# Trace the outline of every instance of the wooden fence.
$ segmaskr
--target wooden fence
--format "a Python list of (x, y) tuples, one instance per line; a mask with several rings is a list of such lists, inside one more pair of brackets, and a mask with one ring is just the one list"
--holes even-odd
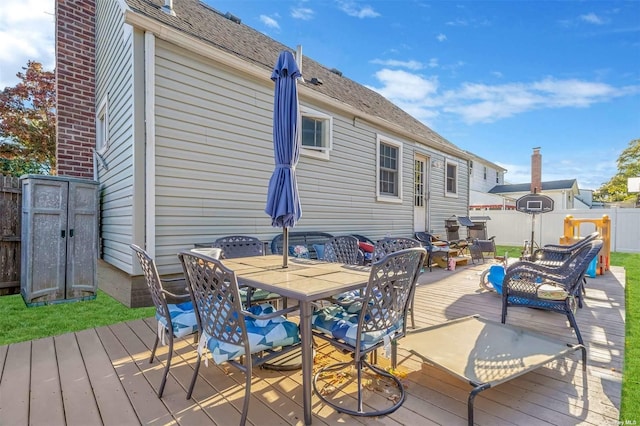
[(20, 292), (21, 247), (21, 219), (22, 195), (20, 178), (14, 177), (9, 177), (0, 175), (0, 295), (15, 294)]

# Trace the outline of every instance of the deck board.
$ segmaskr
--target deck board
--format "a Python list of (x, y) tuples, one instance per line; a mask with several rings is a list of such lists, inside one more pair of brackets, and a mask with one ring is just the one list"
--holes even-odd
[(52, 337), (49, 337), (33, 341), (31, 349), (32, 359), (31, 365), (30, 402), (30, 424), (34, 426), (56, 426), (65, 424), (65, 419), (62, 401), (60, 382), (57, 365), (57, 361)]
[[(149, 359), (156, 332), (155, 320), (150, 318), (0, 347), (0, 419), (2, 424), (59, 425), (219, 425), (238, 424), (244, 396), (244, 375), (232, 367), (202, 364), (192, 400), (185, 398), (197, 359), (192, 337), (178, 340), (163, 398), (156, 396), (167, 357), (167, 346), (160, 346), (157, 351), (158, 359), (150, 364)], [(583, 372), (579, 351), (482, 393), (475, 399), (475, 420), (477, 425), (590, 425), (617, 424), (620, 404), (625, 328), (624, 269), (614, 267), (608, 274), (589, 280), (584, 308), (577, 311), (576, 317), (588, 349), (587, 371)], [(466, 425), (467, 399), (471, 386), (409, 353), (399, 342), (399, 369), (406, 373), (407, 400), (399, 410), (387, 416), (365, 419), (338, 413), (325, 405), (313, 394), (313, 425), (419, 425)], [(422, 327), (473, 314), (500, 320), (501, 302), (500, 296), (479, 290), (480, 273), (490, 264), (460, 266), (454, 271), (435, 270), (423, 273), (416, 291), (415, 314), (416, 326)], [(248, 423), (255, 425), (302, 425), (301, 372), (254, 369)], [(575, 334), (563, 315), (525, 308), (509, 308), (507, 320), (509, 324), (531, 328), (562, 341), (576, 343)], [(345, 357), (320, 341), (316, 361), (317, 365)], [(342, 390), (351, 399), (352, 385), (346, 383)]]

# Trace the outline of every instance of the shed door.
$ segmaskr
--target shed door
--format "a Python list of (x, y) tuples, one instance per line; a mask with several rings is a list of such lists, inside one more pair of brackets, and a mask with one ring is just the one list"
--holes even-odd
[(422, 232), (428, 230), (427, 225), (428, 197), (427, 170), (428, 160), (426, 157), (416, 155), (414, 162), (414, 232)]

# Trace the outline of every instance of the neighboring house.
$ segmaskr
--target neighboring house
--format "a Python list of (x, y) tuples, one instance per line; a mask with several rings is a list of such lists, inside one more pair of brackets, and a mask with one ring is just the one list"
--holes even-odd
[(515, 209), (515, 200), (509, 197), (490, 193), (491, 189), (498, 185), (504, 185), (504, 176), (507, 170), (500, 166), (487, 160), (468, 152), (471, 157), (469, 164), (470, 185), (469, 200), (469, 210), (498, 210)]
[(570, 179), (542, 182), (542, 158), (539, 147), (533, 148), (533, 152), (531, 158), (531, 182), (520, 184), (509, 184), (497, 185), (490, 190), (490, 193), (516, 200), (524, 195), (534, 193), (540, 193), (553, 199), (554, 203), (554, 209), (587, 209), (591, 208), (591, 198), (590, 193), (586, 192), (581, 193), (576, 179)]
[[(270, 73), (280, 51), (290, 48), (196, 0), (120, 0), (79, 0), (56, 3), (59, 136), (58, 145), (60, 174), (93, 177), (101, 183), (101, 286), (129, 306), (142, 305), (146, 289), (129, 243), (143, 245), (156, 259), (161, 275), (181, 272), (176, 252), (225, 235), (246, 234), (268, 241), (280, 232), (264, 212), (268, 183), (274, 165), (272, 143), (273, 84)], [(469, 155), (375, 92), (297, 52), (304, 79), (298, 86), (303, 120), (303, 148), (297, 171), (303, 214), (294, 231), (311, 229), (336, 234), (358, 233), (377, 239), (387, 234), (408, 236), (421, 229), (444, 233), (444, 220), (452, 215), (467, 215), (469, 198)]]
[[(541, 194), (552, 198), (554, 202), (554, 209), (586, 209), (591, 208), (578, 198), (580, 193), (576, 179), (568, 179), (566, 180), (561, 180), (541, 182)], [(490, 190), (490, 193), (511, 198), (516, 200), (522, 196), (530, 193), (531, 183), (523, 184), (509, 184), (496, 186)]]

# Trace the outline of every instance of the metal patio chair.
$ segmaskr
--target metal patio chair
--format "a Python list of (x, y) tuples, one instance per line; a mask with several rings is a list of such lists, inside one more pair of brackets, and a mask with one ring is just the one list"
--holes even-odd
[(575, 299), (579, 297), (581, 282), (590, 262), (597, 256), (604, 243), (600, 240), (593, 240), (577, 250), (559, 266), (551, 267), (538, 263), (527, 261), (516, 262), (507, 268), (502, 286), (502, 323), (506, 322), (508, 307), (523, 306), (552, 311), (565, 314), (576, 334), (579, 344), (584, 343), (574, 316), (574, 311), (577, 303)]
[(245, 375), (245, 393), (240, 424), (245, 425), (251, 396), (252, 368), (263, 364), (300, 346), (299, 328), (297, 324), (286, 319), (283, 315), (294, 311), (297, 307), (277, 311), (268, 303), (252, 306), (246, 309), (242, 302), (235, 272), (225, 267), (220, 260), (201, 254), (183, 250), (178, 256), (182, 264), (191, 297), (194, 302), (199, 330), (198, 355), (193, 375), (187, 394), (187, 399), (191, 398), (203, 356), (207, 365), (206, 351), (217, 365), (226, 362), (241, 370)]
[[(221, 259), (231, 259), (243, 257), (260, 256), (264, 256), (264, 246), (262, 241), (255, 237), (243, 235), (232, 235), (216, 239), (211, 246), (222, 249)], [(263, 290), (249, 287), (241, 287), (240, 292), (243, 302), (248, 306), (253, 304), (260, 303), (267, 301), (274, 301), (283, 299), (280, 295)]]
[[(158, 328), (150, 358), (149, 363), (153, 362), (159, 341), (164, 345), (168, 338), (168, 354), (163, 376), (158, 392), (158, 398), (162, 397), (172, 359), (174, 338), (179, 338), (195, 334), (198, 330), (196, 317), (189, 293), (175, 294), (164, 289), (163, 283), (179, 281), (184, 281), (184, 278), (168, 280), (161, 280), (154, 261), (146, 251), (135, 244), (130, 245), (138, 258), (156, 310), (155, 316), (158, 322)], [(179, 303), (168, 303), (174, 301)]]
[(345, 235), (346, 236), (338, 236), (333, 238), (326, 243), (324, 249), (324, 260), (328, 262), (341, 263), (356, 265), (361, 264), (361, 255), (357, 237)]
[[(391, 253), (372, 265), (368, 284), (360, 300), (362, 307), (359, 313), (350, 313), (340, 305), (331, 305), (315, 310), (312, 317), (312, 324), (314, 336), (329, 342), (338, 349), (353, 356), (351, 360), (325, 366), (318, 370), (313, 381), (314, 390), (320, 399), (338, 411), (357, 416), (378, 416), (391, 413), (396, 410), (403, 404), (405, 397), (404, 387), (398, 378), (368, 361), (368, 357), (378, 348), (387, 347), (392, 351), (391, 357), (392, 365), (396, 367), (397, 355), (395, 342), (406, 335), (406, 316), (413, 296), (418, 275), (426, 257), (426, 250), (421, 247), (402, 250)], [(323, 375), (354, 366), (357, 374), (357, 407), (353, 409), (347, 407), (343, 400), (332, 400), (324, 389), (318, 387)], [(386, 378), (398, 392), (397, 400), (389, 398), (391, 404), (386, 408), (365, 412), (363, 400), (364, 384), (361, 375), (366, 368), (376, 376)]]
[[(423, 247), (422, 246), (421, 242), (415, 239), (402, 237), (385, 237), (384, 239), (378, 240), (374, 246), (373, 262), (377, 262), (389, 254), (409, 248)], [(409, 311), (411, 315), (411, 327), (415, 329), (414, 303), (412, 297), (411, 304)]]

